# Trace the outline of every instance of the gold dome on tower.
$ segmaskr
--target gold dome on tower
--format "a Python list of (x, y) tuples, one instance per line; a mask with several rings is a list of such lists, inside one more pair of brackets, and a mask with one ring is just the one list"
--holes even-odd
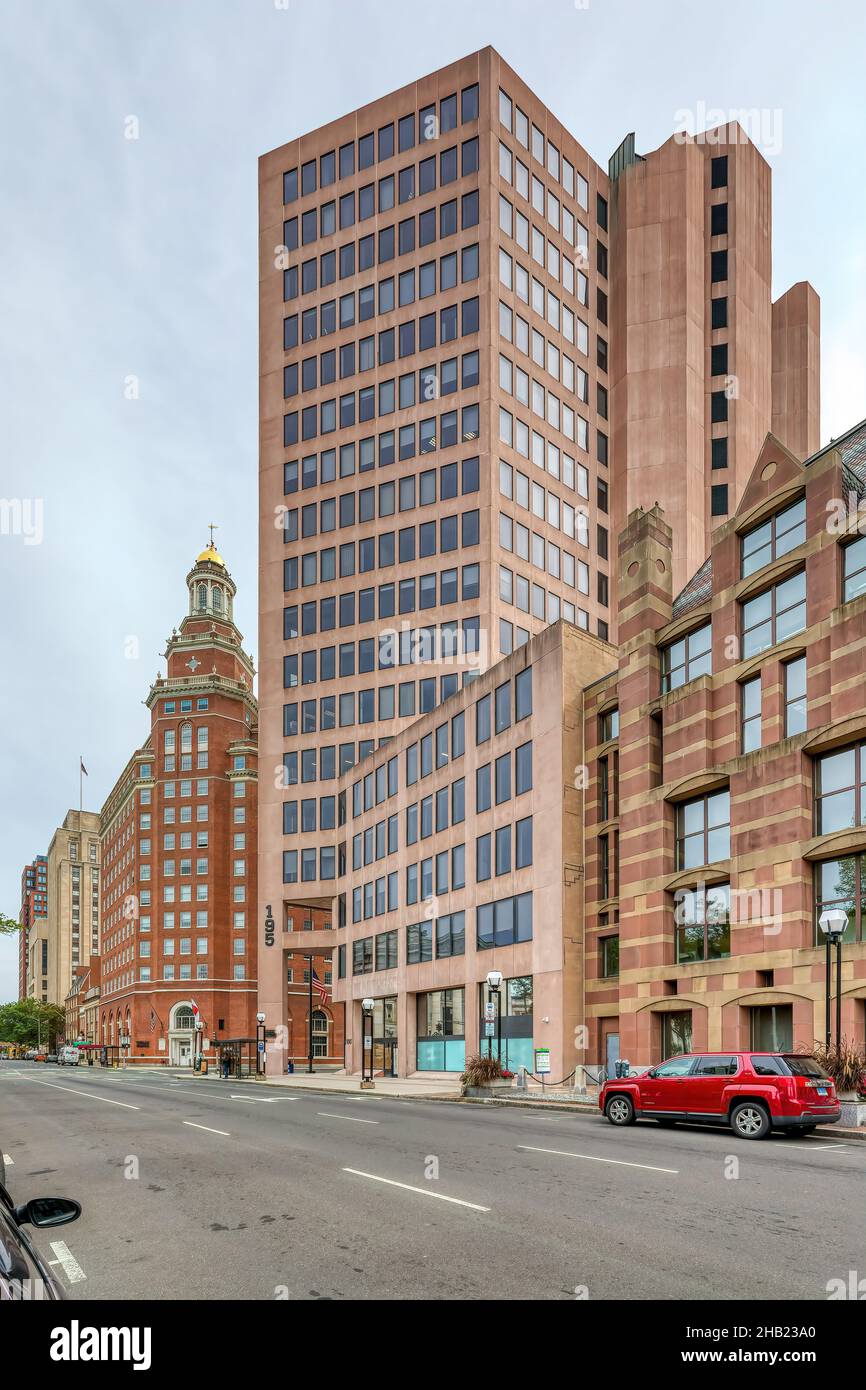
[(211, 542), (197, 557), (196, 563), (210, 562), (220, 566), (225, 567), (225, 563), (221, 555)]
[(209, 562), (225, 568), (225, 563), (221, 555), (214, 544), (213, 531), (217, 528), (215, 524), (209, 524), (210, 537), (207, 547), (197, 556), (196, 565), (205, 562)]

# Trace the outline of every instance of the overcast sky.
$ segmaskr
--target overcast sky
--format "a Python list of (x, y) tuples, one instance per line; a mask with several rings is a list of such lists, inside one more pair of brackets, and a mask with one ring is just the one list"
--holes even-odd
[[(402, 0), (0, 0), (0, 497), (42, 501), (41, 544), (38, 505), (22, 511), (24, 535), (0, 535), (0, 769), (0, 911), (18, 916), (20, 873), (78, 799), (78, 754), (88, 766), (84, 805), (96, 810), (149, 725), (142, 701), (158, 668), (165, 638), (184, 613), (185, 577), (211, 522), (239, 590), (235, 617), (256, 653), (257, 161), (259, 154), (491, 42), (602, 165), (627, 131), (636, 130), (639, 151), (662, 144), (689, 111), (758, 109), (774, 182), (774, 295), (802, 277), (812, 280), (822, 299), (823, 441), (866, 416), (866, 107), (863, 100), (864, 10), (861, 1), (729, 0), (724, 5), (658, 0), (438, 0), (434, 5)], [(0, 939), (0, 1002), (17, 994), (15, 946)]]

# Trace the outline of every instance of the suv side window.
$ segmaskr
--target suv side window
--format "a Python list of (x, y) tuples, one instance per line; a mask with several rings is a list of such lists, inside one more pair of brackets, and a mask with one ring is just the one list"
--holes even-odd
[(655, 1069), (657, 1078), (683, 1076), (690, 1072), (695, 1059), (690, 1055), (676, 1057), (664, 1063)]
[(757, 1075), (766, 1076), (778, 1076), (786, 1074), (778, 1058), (772, 1055), (753, 1055), (750, 1060), (753, 1070)]
[(738, 1068), (738, 1058), (733, 1055), (710, 1055), (699, 1057), (694, 1076), (713, 1077), (736, 1075)]

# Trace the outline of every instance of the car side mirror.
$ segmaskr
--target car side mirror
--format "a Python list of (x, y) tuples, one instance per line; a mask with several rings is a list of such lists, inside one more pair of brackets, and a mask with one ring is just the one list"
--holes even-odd
[(58, 1197), (44, 1197), (32, 1199), (14, 1210), (15, 1221), (20, 1225), (30, 1224), (38, 1228), (58, 1226), (77, 1220), (81, 1213), (81, 1205), (76, 1200)]
[(646, 1075), (650, 1078), (654, 1078), (657, 1076), (657, 1072), (656, 1068), (652, 1067), (647, 1070)]

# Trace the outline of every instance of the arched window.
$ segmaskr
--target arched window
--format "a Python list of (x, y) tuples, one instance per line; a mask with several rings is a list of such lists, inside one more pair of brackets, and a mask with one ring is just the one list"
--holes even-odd
[(188, 1004), (176, 1005), (173, 1012), (173, 1016), (171, 1025), (173, 1029), (193, 1031), (194, 1027), (194, 1017), (192, 1009)]
[(207, 607), (207, 583), (200, 583), (198, 586), (198, 609), (201, 611), (206, 611)]
[(214, 613), (221, 613), (223, 606), (223, 590), (218, 586), (213, 586), (212, 591), (212, 602)]
[(192, 726), (189, 724), (182, 724), (180, 731), (180, 749), (182, 753), (190, 753), (192, 750)]
[(312, 1018), (313, 1057), (326, 1057), (328, 1053), (328, 1031), (329, 1021), (326, 1014), (321, 1011), (314, 1011)]

